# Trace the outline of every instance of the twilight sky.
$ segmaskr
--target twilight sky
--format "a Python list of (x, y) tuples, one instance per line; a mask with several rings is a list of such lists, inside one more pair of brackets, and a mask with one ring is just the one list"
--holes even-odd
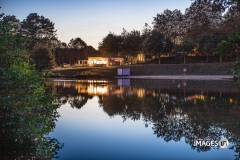
[(162, 13), (166, 9), (174, 10), (175, 9), (180, 9), (184, 13), (186, 8), (190, 6), (192, 0), (0, 0), (0, 7), (1, 5), (0, 13), (5, 13), (5, 15), (14, 15), (21, 21), (27, 17), (31, 13), (36, 13), (41, 16), (41, 15), (53, 22), (57, 31), (58, 39), (69, 44), (70, 39), (73, 38), (79, 37), (85, 41), (88, 45), (92, 45), (96, 49), (98, 49), (98, 44), (110, 31), (120, 35), (124, 27), (127, 31), (136, 30), (142, 30), (145, 23), (152, 25), (153, 17), (155, 17), (157, 13)]

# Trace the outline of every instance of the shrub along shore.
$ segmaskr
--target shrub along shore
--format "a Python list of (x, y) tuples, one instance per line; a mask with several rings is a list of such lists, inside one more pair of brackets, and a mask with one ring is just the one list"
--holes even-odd
[[(155, 65), (129, 65), (121, 66), (99, 67), (88, 67), (66, 68), (59, 68), (51, 70), (47, 73), (50, 73), (45, 77), (49, 76), (52, 78), (75, 78), (79, 79), (98, 78), (113, 78), (117, 76), (117, 69), (120, 68), (130, 68), (130, 75), (134, 76), (147, 75), (184, 75), (182, 74), (189, 75), (232, 75), (231, 68), (232, 70), (233, 64), (234, 63), (229, 62), (227, 63), (206, 63), (184, 64), (173, 64), (169, 65), (165, 64)], [(185, 70), (187, 72), (184, 72), (184, 68)]]

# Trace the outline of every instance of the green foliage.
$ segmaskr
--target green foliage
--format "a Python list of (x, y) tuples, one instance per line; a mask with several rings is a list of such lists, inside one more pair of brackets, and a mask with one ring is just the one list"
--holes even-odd
[[(7, 23), (2, 23), (2, 21), (1, 20), (0, 27), (0, 68), (5, 68), (10, 67), (10, 66), (15, 64), (18, 65), (20, 61), (21, 63), (26, 57), (26, 51), (24, 47), (24, 46), (26, 43), (26, 41), (22, 38), (21, 38), (16, 35), (11, 34), (9, 31), (13, 29), (13, 27), (11, 24)], [(17, 48), (15, 49), (12, 48)]]
[(240, 36), (237, 34), (232, 34), (234, 35), (229, 35), (227, 40), (223, 40), (218, 43), (217, 48), (214, 49), (215, 53), (219, 54), (221, 58), (222, 57), (223, 57), (227, 55), (231, 55), (235, 53), (233, 52), (239, 52), (239, 48), (238, 47), (240, 44)]
[[(221, 11), (225, 11), (227, 9), (235, 9), (240, 10), (240, 4), (239, 0), (209, 0), (210, 4), (211, 2), (213, 6), (213, 10)], [(193, 0), (198, 3), (205, 1), (204, 2), (207, 0)]]
[(147, 36), (143, 43), (143, 48), (144, 52), (147, 52), (152, 54), (158, 56), (159, 62), (160, 65), (160, 56), (161, 54), (165, 54), (171, 52), (173, 48), (173, 44), (170, 39), (165, 37), (164, 35), (159, 32), (155, 30), (153, 30), (150, 36)]
[(29, 50), (31, 52), (40, 47), (53, 48), (55, 47), (55, 42), (52, 42), (56, 40), (57, 40), (56, 35), (56, 31), (54, 27), (54, 23), (49, 20), (50, 19), (43, 17), (45, 16), (40, 16), (36, 13), (32, 13), (28, 15), (27, 18), (22, 21), (21, 26), (21, 31), (24, 35), (24, 36), (27, 40), (27, 46), (26, 46)]
[(217, 51), (218, 54), (222, 57), (226, 56), (229, 51), (230, 51), (230, 44), (227, 40), (223, 40), (219, 42), (217, 47), (215, 51)]
[[(230, 1), (222, 0), (217, 3), (217, 0), (205, 1), (200, 0), (198, 1), (194, 1), (185, 11), (182, 15), (181, 11), (176, 9), (172, 11), (168, 9), (164, 10), (161, 14), (157, 14), (154, 18), (152, 23), (153, 25), (153, 29), (146, 23), (141, 34), (134, 30), (129, 33), (124, 29), (120, 35), (116, 35), (111, 33), (103, 39), (103, 41), (99, 44), (99, 48), (102, 53), (109, 56), (114, 56), (118, 55), (125, 56), (135, 56), (139, 53), (144, 53), (149, 55), (154, 54), (160, 57), (160, 52), (153, 48), (151, 45), (154, 41), (150, 42), (153, 37), (150, 33), (154, 30), (160, 33), (165, 37), (169, 37), (168, 41), (174, 42), (174, 47), (171, 43), (164, 49), (171, 48), (167, 51), (161, 51), (162, 54), (172, 51), (176, 52), (182, 50), (186, 52), (191, 52), (193, 51), (202, 55), (207, 55), (207, 62), (209, 55), (219, 54), (221, 58), (227, 55), (231, 55), (228, 52), (234, 53), (228, 46), (224, 40), (233, 32), (238, 32), (239, 28), (239, 13), (235, 10), (239, 5), (238, 1)], [(222, 7), (224, 6), (230, 9), (234, 14), (234, 22), (224, 20)], [(154, 46), (161, 46), (160, 43), (155, 44)], [(220, 8), (216, 9), (218, 4)], [(229, 41), (232, 45), (232, 41), (226, 40)], [(232, 53), (231, 56), (235, 56)]]
[(208, 34), (206, 34), (202, 36), (199, 39), (199, 51), (204, 54), (207, 55), (211, 55), (213, 53), (213, 49), (216, 48), (217, 44), (218, 44), (216, 38), (212, 35)]
[(175, 37), (180, 35), (183, 34), (184, 29), (186, 29), (182, 26), (183, 17), (183, 13), (182, 15), (181, 11), (176, 9), (172, 11), (168, 9), (165, 9), (161, 14), (157, 14), (156, 17), (153, 17), (154, 20), (153, 21), (154, 29), (158, 31), (166, 36), (170, 38), (170, 37), (174, 39)]
[(25, 50), (26, 41), (18, 35), (11, 34), (13, 26), (9, 23), (4, 23), (1, 19), (0, 24), (0, 105), (0, 125), (1, 131), (0, 138), (1, 142), (0, 146), (1, 150), (0, 155), (0, 159), (51, 159), (57, 156), (57, 151), (63, 147), (63, 145), (53, 138), (47, 137), (47, 134), (53, 130), (55, 126), (55, 122), (59, 116), (57, 109), (59, 105), (55, 101), (56, 96), (46, 92), (46, 87), (43, 83), (42, 78), (32, 65), (26, 60), (26, 48)]
[(73, 64), (78, 63), (78, 60), (88, 59), (88, 57), (95, 56), (101, 56), (101, 55), (98, 50), (97, 52), (92, 46), (87, 46), (83, 49), (65, 48), (56, 48), (54, 51), (54, 52), (56, 59), (57, 64), (60, 65), (64, 63)]
[(121, 36), (116, 35), (113, 33), (109, 33), (106, 37), (105, 36), (100, 44), (99, 42), (99, 49), (101, 53), (105, 56), (117, 56), (121, 54), (122, 44), (123, 40)]
[(177, 50), (175, 51), (179, 51), (189, 53), (194, 52), (194, 48), (196, 48), (196, 44), (192, 42), (188, 41), (184, 41), (180, 44), (182, 45), (176, 45), (175, 49)]
[(128, 32), (125, 30), (123, 30), (123, 32), (121, 36), (123, 38), (122, 47), (122, 55), (127, 56), (138, 56), (136, 55), (142, 52), (142, 42), (143, 38), (141, 36), (140, 31), (134, 30), (130, 32)]
[(238, 74), (240, 77), (240, 58), (238, 57), (237, 57), (233, 67), (232, 70), (233, 74)]
[(32, 60), (33, 58), (34, 64), (35, 64), (37, 69), (41, 70), (46, 69), (52, 69), (56, 66), (55, 59), (54, 55), (53, 54), (50, 49), (44, 48), (38, 48), (31, 56)]
[(34, 37), (36, 39), (40, 39), (46, 37), (49, 39), (55, 37), (56, 30), (54, 30), (54, 23), (49, 20), (50, 19), (43, 17), (45, 16), (40, 16), (36, 13), (30, 13), (27, 18), (23, 20), (22, 25), (22, 27), (25, 31), (26, 29), (26, 36), (29, 37)]

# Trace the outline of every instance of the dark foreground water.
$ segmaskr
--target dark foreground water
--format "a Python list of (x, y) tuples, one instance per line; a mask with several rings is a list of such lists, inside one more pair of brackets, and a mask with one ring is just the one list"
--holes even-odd
[[(51, 84), (52, 92), (59, 93), (58, 102), (62, 104), (58, 111), (61, 117), (57, 120), (55, 130), (50, 133), (50, 137), (56, 138), (59, 142), (64, 143), (64, 146), (59, 152), (58, 156), (63, 160), (81, 159), (165, 159), (238, 159), (240, 152), (240, 91), (238, 87), (235, 83), (226, 81), (177, 81), (143, 80), (120, 80), (116, 81), (96, 80), (51, 80), (46, 83)], [(222, 138), (226, 138), (229, 142), (227, 148), (221, 148), (218, 144), (214, 146), (195, 144), (193, 143), (200, 139), (206, 141), (218, 141)]]

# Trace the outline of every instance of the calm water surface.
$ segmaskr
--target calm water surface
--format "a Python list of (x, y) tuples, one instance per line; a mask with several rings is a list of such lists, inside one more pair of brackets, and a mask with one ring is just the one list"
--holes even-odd
[[(137, 80), (118, 80), (114, 81), (100, 80), (49, 80), (47, 83), (51, 85), (52, 92), (59, 93), (57, 101), (62, 105), (58, 110), (60, 117), (56, 123), (56, 128), (49, 135), (59, 140), (64, 146), (59, 152), (60, 159), (150, 159), (235, 159), (239, 158), (240, 136), (240, 90), (235, 83), (226, 81), (183, 81)], [(206, 146), (194, 146), (194, 140), (198, 139), (219, 140), (223, 137), (227, 138), (230, 143), (226, 149), (218, 147), (215, 148)]]

